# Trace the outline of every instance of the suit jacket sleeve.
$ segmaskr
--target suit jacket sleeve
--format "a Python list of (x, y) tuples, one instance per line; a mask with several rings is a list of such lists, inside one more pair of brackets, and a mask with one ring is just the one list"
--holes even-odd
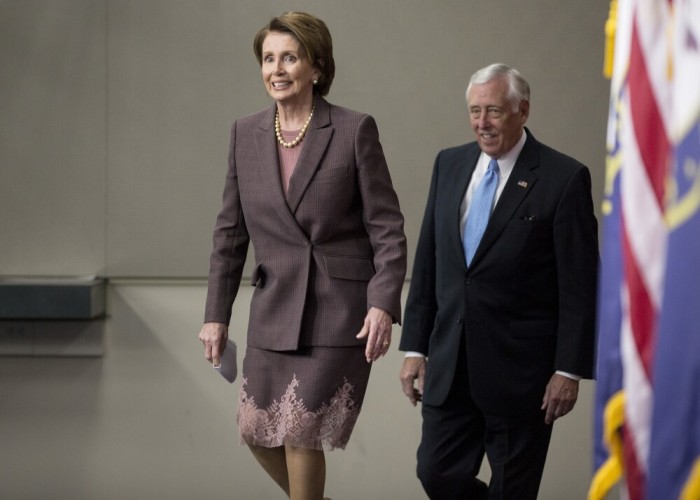
[(355, 152), (357, 160), (357, 177), (363, 205), (363, 220), (373, 249), (375, 273), (368, 284), (367, 293), (367, 308), (376, 307), (384, 310), (392, 315), (394, 322), (400, 322), (401, 314), (401, 294), (406, 272), (406, 243), (403, 227), (404, 220), (400, 210), (398, 198), (394, 190), (389, 172), (379, 140), (377, 127), (374, 119), (366, 114), (360, 122), (355, 139)]
[(597, 232), (597, 223), (595, 218), (591, 195), (591, 178), (587, 168), (580, 168), (574, 174), (567, 185), (556, 212), (553, 224), (559, 292), (559, 317), (555, 369), (579, 375), (585, 378), (592, 378), (593, 374), (595, 344), (594, 339), (597, 283), (597, 272), (599, 260)]
[(413, 351), (429, 355), (429, 341), (436, 317), (437, 311), (436, 286), (436, 242), (434, 213), (438, 180), (438, 166), (440, 159), (439, 154), (435, 162), (426, 206), (417, 245), (406, 308), (399, 350), (406, 351)]
[(229, 324), (231, 315), (232, 306), (238, 291), (249, 244), (249, 237), (240, 201), (238, 178), (235, 162), (236, 122), (232, 126), (228, 163), (228, 167), (223, 195), (223, 205), (217, 217), (213, 235), (213, 248), (210, 258), (209, 278), (204, 321)]

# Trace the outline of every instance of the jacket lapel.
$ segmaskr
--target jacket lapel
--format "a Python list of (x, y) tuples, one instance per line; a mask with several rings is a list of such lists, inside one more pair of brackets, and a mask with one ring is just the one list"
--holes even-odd
[(292, 213), (295, 212), (314, 174), (318, 168), (333, 134), (330, 117), (330, 105), (322, 98), (318, 97), (313, 117), (306, 135), (303, 141), (303, 148), (294, 170), (290, 178), (286, 201)]
[(539, 164), (539, 148), (537, 142), (528, 130), (528, 138), (519, 156), (508, 180), (492, 214), (473, 259), (472, 264), (478, 260), (481, 254), (485, 253), (495, 242), (506, 224), (511, 220), (516, 209), (533, 188), (538, 178), (534, 171)]
[(255, 133), (256, 146), (259, 153), (259, 162), (261, 173), (261, 178), (270, 181), (265, 183), (266, 190), (265, 192), (280, 217), (289, 227), (293, 227), (306, 240), (306, 236), (298, 225), (289, 207), (282, 187), (279, 158), (276, 139), (274, 131), (274, 117), (276, 109), (276, 103), (264, 114)]
[(480, 154), (480, 149), (474, 143), (474, 147), (469, 147), (466, 152), (464, 158), (455, 165), (455, 172), (453, 186), (454, 192), (444, 197), (451, 204), (447, 209), (447, 213), (454, 218), (450, 224), (450, 228), (447, 232), (449, 240), (448, 244), (455, 252), (458, 258), (463, 262), (466, 268), (466, 260), (463, 242), (461, 235), (462, 228), (461, 213), (460, 209)]
[(255, 136), (257, 148), (260, 156), (259, 163), (263, 179), (274, 179), (277, 181), (270, 183), (272, 194), (275, 199), (275, 203), (284, 202), (285, 197), (282, 188), (279, 159), (276, 138), (273, 129), (275, 110), (275, 106), (273, 106), (265, 112), (261, 120)]

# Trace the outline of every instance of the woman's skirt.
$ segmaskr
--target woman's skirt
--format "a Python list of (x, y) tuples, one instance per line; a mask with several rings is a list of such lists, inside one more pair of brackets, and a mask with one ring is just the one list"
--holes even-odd
[(366, 361), (364, 345), (345, 347), (303, 347), (296, 351), (277, 352), (248, 347), (243, 361), (242, 381), (237, 419), (242, 443), (272, 448), (286, 445), (321, 450), (344, 449), (348, 441), (360, 412), (370, 372), (371, 364)]

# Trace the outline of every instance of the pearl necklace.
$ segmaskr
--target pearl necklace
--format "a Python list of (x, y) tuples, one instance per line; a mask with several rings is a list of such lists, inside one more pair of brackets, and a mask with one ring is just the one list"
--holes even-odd
[(275, 116), (275, 132), (277, 140), (279, 144), (286, 148), (292, 148), (298, 145), (303, 139), (306, 133), (308, 127), (312, 118), (315, 108), (316, 100), (314, 96), (314, 98), (311, 111), (307, 119), (296, 138), (290, 142), (286, 142), (282, 136), (281, 133), (279, 116), (279, 112), (277, 109)]

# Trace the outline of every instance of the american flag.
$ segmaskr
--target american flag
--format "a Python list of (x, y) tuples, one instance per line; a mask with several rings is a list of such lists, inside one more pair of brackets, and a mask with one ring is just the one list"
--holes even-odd
[(595, 473), (589, 494), (590, 499), (604, 498), (615, 483), (624, 476), (622, 489), (631, 500), (685, 498), (700, 499), (700, 312), (700, 164), (700, 0), (613, 0), (606, 30), (611, 37), (614, 29), (614, 53), (607, 54), (612, 65), (607, 164), (599, 302), (597, 385), (595, 419)]

